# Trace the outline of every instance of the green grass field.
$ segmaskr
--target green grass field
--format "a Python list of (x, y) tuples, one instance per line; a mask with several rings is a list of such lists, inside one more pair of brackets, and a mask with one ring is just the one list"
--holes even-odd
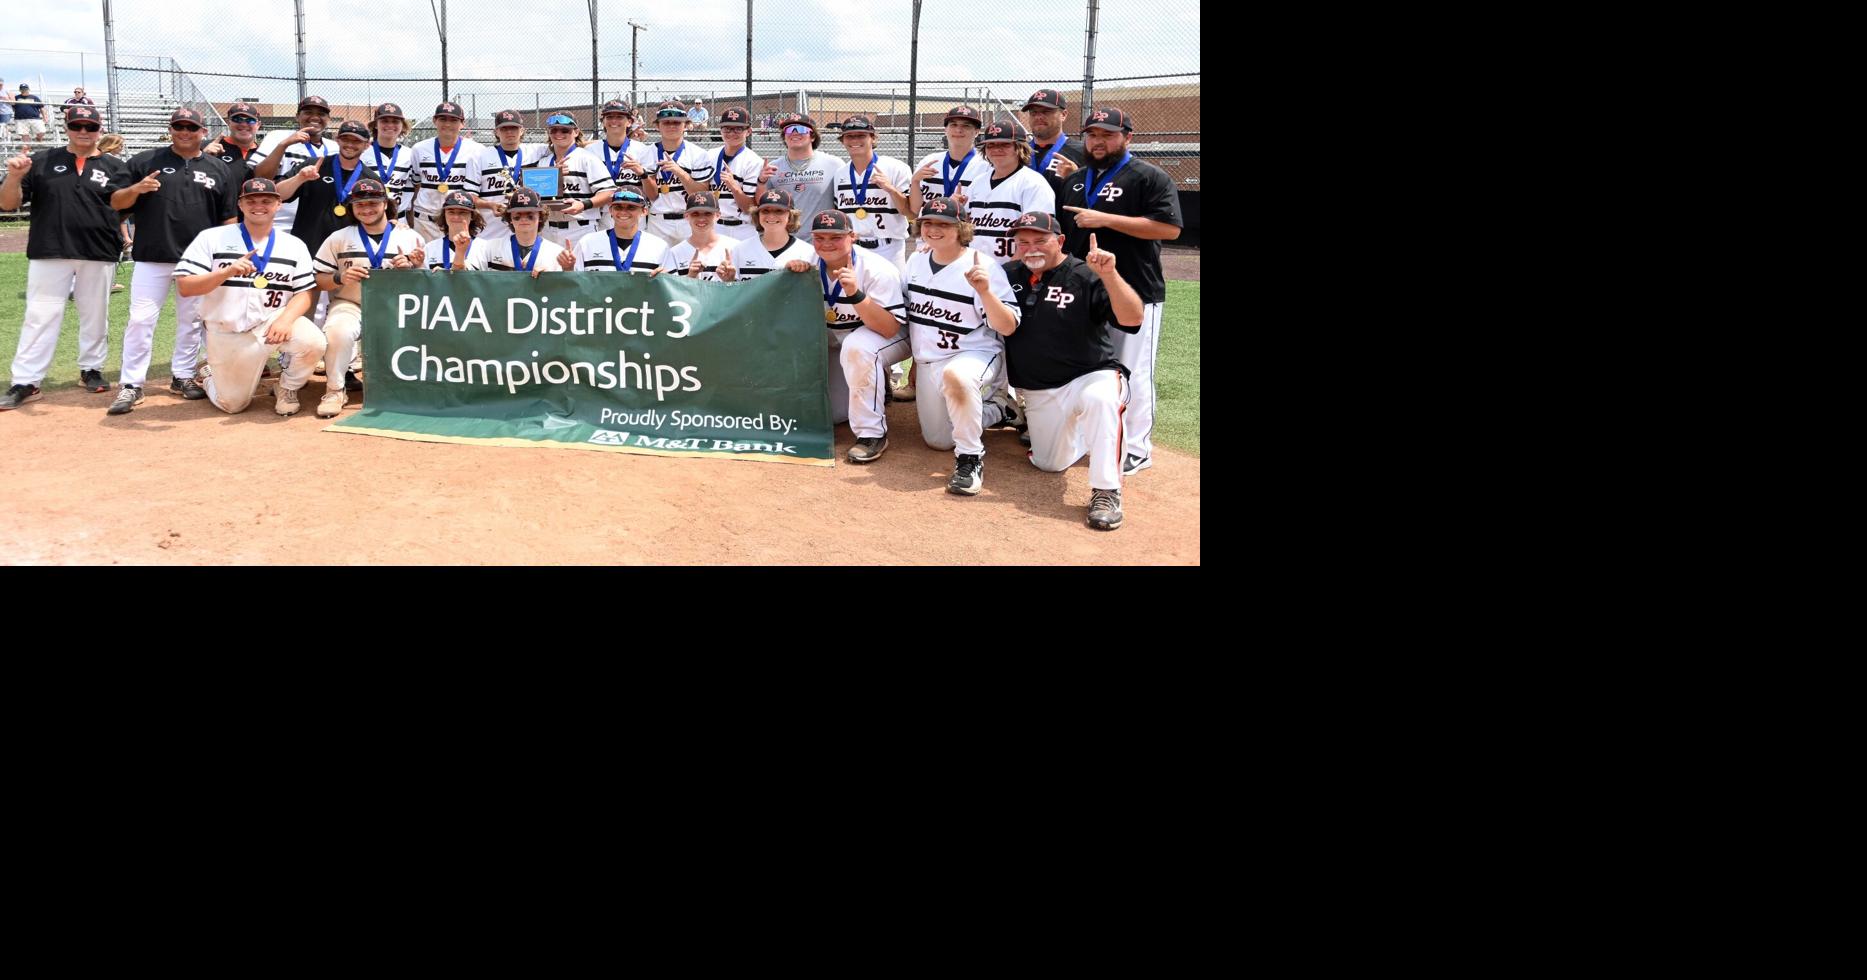
[[(1200, 450), (1200, 282), (1171, 281), (1167, 284), (1168, 294), (1157, 366), (1157, 414), (1155, 439), (1162, 444), (1198, 457)], [(23, 318), (27, 260), (23, 254), (0, 254), (0, 355), (9, 365), (16, 350)], [(42, 387), (49, 391), (77, 385), (78, 322), (75, 306), (68, 305), (54, 363)], [(117, 281), (126, 286), (126, 291), (113, 294), (110, 307), (110, 355), (103, 372), (114, 385), (119, 373), (123, 330), (127, 322), (128, 292), (132, 266), (126, 263), (119, 267)], [(167, 385), (169, 357), (174, 339), (174, 306), (172, 298), (165, 306), (158, 324), (150, 369), (150, 383)]]

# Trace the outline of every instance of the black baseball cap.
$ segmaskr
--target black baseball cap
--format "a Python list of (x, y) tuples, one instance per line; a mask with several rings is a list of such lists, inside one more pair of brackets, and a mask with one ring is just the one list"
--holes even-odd
[(387, 190), (378, 179), (366, 177), (358, 180), (349, 195), (350, 199), (355, 200), (374, 199), (387, 200)]
[(923, 205), (920, 215), (920, 221), (924, 223), (929, 220), (956, 223), (961, 221), (962, 210), (949, 196), (935, 196)]
[(384, 103), (375, 107), (373, 114), (374, 119), (392, 118), (407, 121), (403, 111), (396, 103)]
[(794, 207), (792, 195), (788, 192), (775, 188), (770, 188), (757, 198), (755, 210), (767, 207), (782, 207), (788, 210)]
[(633, 119), (636, 113), (627, 103), (620, 100), (611, 100), (603, 104), (599, 112), (599, 116), (615, 113), (620, 113)]
[(1044, 107), (1060, 110), (1066, 109), (1065, 99), (1059, 91), (1052, 89), (1039, 89), (1030, 96), (1023, 108), (1027, 110), (1033, 106)]
[(433, 113), (433, 117), (448, 117), (465, 119), (464, 112), (458, 104), (445, 101), (437, 105)]
[(749, 127), (751, 123), (750, 114), (742, 107), (732, 107), (723, 111), (718, 120), (718, 125), (722, 127), (729, 125)]
[(247, 180), (242, 184), (239, 197), (243, 198), (247, 196), (266, 195), (279, 196), (275, 182), (269, 179), (256, 177)]
[(813, 218), (810, 227), (810, 232), (854, 233), (854, 228), (850, 216), (842, 212), (834, 210), (819, 211)]
[(962, 105), (950, 108), (943, 120), (943, 124), (956, 120), (971, 122), (976, 126), (983, 126), (983, 120), (978, 110), (968, 106)]
[(536, 191), (528, 187), (519, 186), (513, 188), (508, 192), (506, 202), (506, 211), (508, 215), (516, 211), (544, 211), (545, 207), (542, 198)]
[(182, 122), (191, 123), (201, 127), (205, 124), (201, 113), (188, 107), (177, 107), (172, 113), (169, 121), (171, 125)]
[(340, 138), (346, 135), (350, 135), (369, 140), (372, 136), (367, 126), (354, 120), (344, 121), (340, 127), (337, 134)]
[(324, 112), (328, 114), (330, 111), (330, 105), (325, 99), (315, 96), (308, 96), (300, 101), (297, 108), (301, 111), (307, 108), (313, 108)]
[(659, 104), (656, 110), (655, 116), (657, 120), (669, 118), (678, 118), (685, 119), (687, 115), (687, 110), (679, 101), (669, 100)]
[(1022, 125), (1015, 122), (1006, 122), (1000, 121), (989, 124), (976, 136), (976, 144), (980, 145), (996, 142), (1028, 142), (1029, 134)]
[(469, 210), (475, 210), (475, 205), (471, 196), (463, 191), (454, 190), (447, 193), (443, 200), (442, 209), (459, 208)]
[(866, 133), (874, 136), (875, 128), (870, 120), (863, 116), (853, 116), (844, 120), (841, 124), (842, 135), (847, 135), (851, 133)]
[(687, 203), (684, 213), (689, 213), (697, 211), (718, 213), (720, 209), (717, 198), (713, 193), (704, 191), (686, 194)]
[(65, 118), (68, 125), (73, 122), (89, 122), (98, 123), (101, 127), (102, 119), (94, 107), (82, 105), (76, 105), (67, 109)]
[(792, 125), (801, 125), (810, 130), (812, 148), (819, 148), (821, 140), (817, 125), (813, 119), (807, 115), (795, 112), (784, 115), (779, 121), (779, 130)]
[(1123, 132), (1133, 132), (1132, 121), (1126, 112), (1118, 108), (1092, 108), (1085, 116), (1082, 129), (1097, 128)]
[(228, 110), (227, 117), (230, 122), (238, 121), (242, 117), (248, 118), (256, 123), (260, 121), (260, 117), (255, 107), (245, 102), (236, 102)]
[(1014, 222), (1010, 229), (1013, 233), (1023, 230), (1034, 230), (1053, 235), (1062, 235), (1064, 232), (1057, 218), (1051, 213), (1039, 211), (1031, 211), (1023, 214)]
[(525, 125), (520, 111), (507, 109), (497, 112), (494, 118), (494, 129), (510, 126), (518, 126), (522, 128)]

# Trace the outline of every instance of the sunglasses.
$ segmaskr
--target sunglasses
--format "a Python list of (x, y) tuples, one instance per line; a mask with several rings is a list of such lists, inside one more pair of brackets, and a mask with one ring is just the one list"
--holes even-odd
[(173, 124), (169, 128), (174, 131), (185, 132), (197, 132), (201, 130), (201, 126), (190, 124)]
[(783, 132), (786, 135), (809, 135), (811, 131), (809, 128), (801, 125), (791, 125), (784, 127)]
[(549, 127), (550, 134), (555, 135), (566, 135), (574, 133), (574, 129), (567, 127)]
[(259, 121), (257, 118), (245, 117), (232, 117), (229, 122), (235, 125), (257, 125)]
[(67, 125), (67, 129), (71, 131), (90, 132), (98, 132), (101, 128), (98, 124), (90, 123), (73, 123)]

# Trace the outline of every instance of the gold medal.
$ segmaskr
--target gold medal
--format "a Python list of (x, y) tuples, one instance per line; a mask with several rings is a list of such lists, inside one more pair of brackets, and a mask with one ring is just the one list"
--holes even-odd
[(866, 220), (869, 215), (865, 208), (858, 208), (855, 212), (856, 219), (861, 220)]
[(333, 213), (335, 216), (342, 217), (346, 215), (348, 209), (342, 204), (338, 204), (333, 207)]
[(268, 282), (266, 274), (262, 273), (256, 273), (253, 278), (253, 285), (255, 288), (264, 289), (268, 287)]
[(835, 323), (837, 319), (837, 312), (833, 309), (826, 309), (825, 318), (827, 323)]

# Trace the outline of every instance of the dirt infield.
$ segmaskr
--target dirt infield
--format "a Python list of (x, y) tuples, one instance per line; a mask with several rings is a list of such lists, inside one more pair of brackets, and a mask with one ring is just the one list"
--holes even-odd
[[(812, 467), (543, 449), (512, 449), (430, 444), (335, 433), (313, 415), (322, 380), (306, 387), (303, 412), (289, 420), (272, 414), (271, 380), (248, 412), (227, 417), (205, 401), (186, 402), (153, 378), (144, 405), (125, 417), (103, 414), (111, 395), (65, 389), (0, 416), (0, 436), (15, 463), (0, 514), (0, 561), (13, 564), (1091, 564), (1196, 564), (1200, 563), (1200, 462), (1159, 448), (1154, 467), (1129, 479), (1124, 495), (1127, 522), (1119, 532), (1093, 532), (1082, 523), (1088, 498), (1086, 463), (1056, 475), (1034, 469), (1011, 431), (988, 432), (984, 493), (968, 499), (944, 492), (953, 457), (921, 443), (913, 404), (890, 406), (891, 446), (882, 460), (867, 466)], [(838, 458), (853, 442), (846, 425), (837, 427)]]

